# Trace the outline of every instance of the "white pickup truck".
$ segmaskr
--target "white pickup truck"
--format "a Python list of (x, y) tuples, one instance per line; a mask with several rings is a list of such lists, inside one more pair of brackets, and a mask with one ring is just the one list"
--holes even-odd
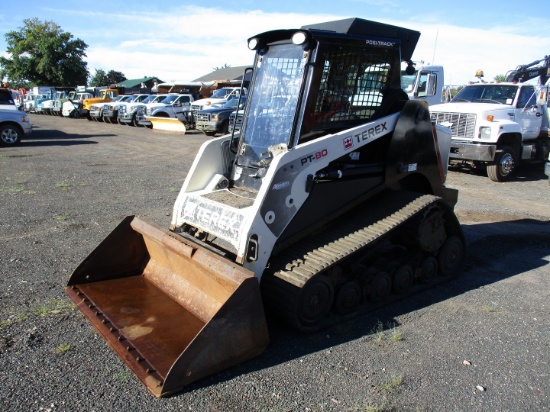
[(137, 113), (137, 118), (140, 125), (148, 127), (152, 127), (152, 122), (146, 118), (151, 117), (176, 118), (182, 122), (186, 122), (190, 116), (191, 108), (191, 104), (194, 100), (192, 94), (168, 94), (165, 99), (159, 102), (145, 104), (145, 110)]
[[(205, 109), (218, 106), (222, 106), (228, 101), (235, 98), (238, 98), (241, 92), (241, 87), (225, 87), (217, 90), (213, 93), (211, 97), (197, 100), (192, 103), (191, 109), (194, 119), (196, 119), (198, 112)], [(243, 87), (243, 96), (247, 96), (247, 89)]]
[(509, 83), (478, 83), (465, 86), (448, 104), (430, 106), (432, 122), (451, 128), (452, 134), (450, 157), (451, 163), (460, 162), (470, 164), (476, 167), (486, 167), (487, 174), (492, 181), (501, 182), (510, 179), (519, 163), (544, 162), (548, 157), (550, 148), (549, 127), (549, 117), (547, 105), (547, 87), (533, 84), (507, 82)]
[(120, 124), (126, 124), (131, 125), (137, 127), (141, 127), (138, 121), (145, 116), (146, 104), (160, 102), (166, 98), (167, 94), (158, 94), (156, 95), (151, 95), (147, 97), (140, 102), (131, 102), (125, 105), (120, 107), (118, 115), (118, 120)]

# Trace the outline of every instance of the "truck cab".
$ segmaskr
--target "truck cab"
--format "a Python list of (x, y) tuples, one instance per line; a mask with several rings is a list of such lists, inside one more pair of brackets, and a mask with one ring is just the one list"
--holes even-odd
[[(215, 91), (210, 98), (206, 98), (194, 101), (191, 108), (193, 114), (196, 119), (198, 111), (212, 107), (216, 106), (216, 105), (220, 106), (224, 104), (228, 101), (232, 99), (237, 98), (241, 95), (241, 87), (224, 87)], [(243, 87), (242, 91), (242, 95), (245, 96), (247, 95), (247, 89)]]
[(450, 157), (452, 162), (472, 163), (475, 167), (486, 166), (488, 176), (494, 181), (500, 182), (510, 179), (517, 166), (522, 162), (527, 163), (544, 161), (548, 155), (550, 145), (548, 109), (546, 99), (548, 87), (527, 83), (502, 82), (504, 83), (478, 83), (465, 86), (449, 103), (430, 107), (433, 122), (451, 128), (452, 138)]
[(18, 110), (18, 107), (17, 107), (14, 99), (9, 89), (5, 88), (0, 88), (0, 109), (13, 110)]
[(82, 100), (81, 115), (86, 116), (89, 120), (93, 120), (89, 114), (91, 106), (97, 103), (106, 103), (111, 101), (115, 97), (119, 95), (120, 93), (119, 89), (104, 89), (99, 91), (99, 96), (94, 98), (86, 99)]
[(407, 94), (410, 100), (423, 100), (430, 106), (443, 103), (444, 75), (444, 68), (441, 66), (435, 66), (430, 65), (426, 66), (422, 66), (413, 74), (402, 73), (402, 88)]

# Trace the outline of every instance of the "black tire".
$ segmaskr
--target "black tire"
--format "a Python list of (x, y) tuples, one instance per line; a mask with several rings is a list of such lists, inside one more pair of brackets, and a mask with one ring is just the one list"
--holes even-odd
[(413, 270), (411, 266), (407, 264), (403, 264), (394, 272), (393, 277), (393, 282), (392, 289), (395, 294), (402, 294), (408, 291), (412, 285), (414, 280), (414, 274)]
[(465, 252), (465, 248), (463, 243), (458, 236), (453, 235), (447, 238), (443, 245), (441, 247), (438, 254), (438, 261), (439, 271), (442, 276), (451, 277), (458, 275), (463, 263)]
[(300, 293), (296, 315), (301, 326), (306, 327), (313, 327), (319, 324), (328, 314), (332, 306), (334, 298), (334, 288), (332, 282), (324, 275), (318, 274), (312, 278), (305, 284)]
[(136, 127), (141, 127), (143, 126), (139, 124), (137, 118), (135, 114), (132, 119), (132, 120), (131, 124)]
[(203, 133), (207, 136), (214, 136), (215, 134), (215, 132), (208, 131), (208, 132), (206, 131)]
[(13, 146), (18, 145), (21, 141), (22, 136), (22, 132), (17, 126), (9, 124), (5, 124), (0, 126), (0, 145), (5, 146)]
[(228, 134), (229, 125), (229, 121), (227, 118), (222, 124), (221, 130), (220, 131), (222, 135), (224, 135)]
[(503, 146), (498, 148), (496, 153), (494, 162), (488, 165), (487, 166), (487, 174), (489, 178), (493, 181), (498, 182), (503, 182), (509, 180), (513, 174), (515, 170), (516, 160), (516, 155), (513, 149), (507, 146)]
[(373, 302), (380, 302), (391, 293), (392, 288), (392, 284), (390, 275), (386, 272), (378, 272), (373, 278), (370, 283), (369, 300)]
[(345, 282), (343, 285), (341, 285), (336, 294), (335, 301), (335, 309), (339, 314), (344, 315), (351, 313), (356, 310), (359, 305), (361, 301), (361, 288), (358, 282), (354, 280)]
[(428, 283), (434, 280), (437, 275), (438, 271), (438, 263), (437, 259), (432, 256), (427, 256), (424, 260), (421, 265), (420, 277), (420, 281), (424, 283)]

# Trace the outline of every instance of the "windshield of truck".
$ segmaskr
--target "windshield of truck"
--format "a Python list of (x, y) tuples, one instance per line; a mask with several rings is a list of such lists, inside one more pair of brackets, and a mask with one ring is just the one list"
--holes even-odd
[[(237, 106), (239, 102), (239, 98), (237, 97), (229, 100), (221, 107), (229, 109), (233, 109), (237, 108)], [(242, 108), (246, 102), (246, 97), (241, 97), (240, 102), (240, 107)]]
[(179, 96), (177, 95), (168, 95), (163, 101), (162, 99), (162, 103), (169, 104), (175, 101)]
[(471, 102), (494, 103), (511, 105), (513, 102), (518, 90), (518, 86), (512, 85), (488, 84), (480, 84), (476, 85), (470, 85), (463, 88), (450, 102)]
[(411, 75), (407, 75), (404, 71), (402, 71), (401, 82), (401, 86), (402, 90), (408, 93), (412, 92), (414, 87), (414, 83), (416, 79), (416, 74)]
[[(161, 102), (168, 96), (166, 95), (155, 95), (152, 100), (146, 103), (156, 103)], [(147, 102), (142, 102), (145, 103)]]
[(226, 96), (226, 95), (230, 94), (233, 89), (222, 88), (215, 91), (211, 97), (214, 98), (225, 98)]
[(248, 98), (248, 108), (242, 133), (241, 149), (237, 161), (241, 166), (262, 167), (258, 162), (271, 156), (268, 150), (270, 146), (278, 144), (289, 144), (298, 99), (303, 79), (305, 60), (302, 47), (291, 44), (271, 45), (266, 54), (259, 58), (254, 73), (254, 90)]

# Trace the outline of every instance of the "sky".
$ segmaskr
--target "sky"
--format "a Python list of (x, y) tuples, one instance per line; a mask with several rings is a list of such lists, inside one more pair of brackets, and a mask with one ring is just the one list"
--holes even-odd
[(210, 73), (218, 66), (252, 66), (254, 55), (247, 47), (247, 39), (259, 33), (276, 29), (291, 29), (310, 24), (355, 17), (396, 25), (419, 31), (421, 35), (412, 59), (417, 63), (443, 65), (445, 70), (445, 85), (458, 85), (473, 81), (477, 70), (483, 70), (486, 82), (517, 67), (543, 58), (550, 53), (550, 24), (548, 0), (533, 0), (523, 3), (506, 0), (460, 0), (452, 1), (430, 0), (299, 0), (241, 0), (205, 1), (187, 0), (160, 2), (137, 0), (87, 1), (27, 0), (23, 3), (4, 0), (0, 9), (0, 54), (6, 56), (5, 33), (22, 28), (24, 20), (36, 17), (42, 21), (53, 21), (65, 31), (89, 45), (86, 50), (88, 69), (92, 76), (98, 69), (120, 71), (129, 79), (153, 76), (165, 81), (191, 81)]

